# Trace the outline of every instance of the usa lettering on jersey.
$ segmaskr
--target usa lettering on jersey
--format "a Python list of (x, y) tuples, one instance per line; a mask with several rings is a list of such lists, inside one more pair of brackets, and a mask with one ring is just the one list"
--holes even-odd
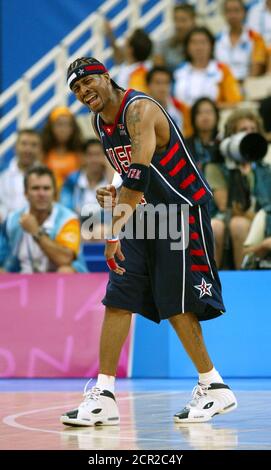
[(131, 145), (130, 145), (123, 146), (119, 146), (112, 148), (110, 148), (106, 149), (107, 155), (116, 171), (121, 175), (123, 173), (127, 174), (131, 161)]

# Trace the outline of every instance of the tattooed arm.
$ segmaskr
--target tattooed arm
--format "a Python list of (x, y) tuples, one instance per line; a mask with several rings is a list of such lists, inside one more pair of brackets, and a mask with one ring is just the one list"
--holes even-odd
[[(156, 139), (155, 128), (157, 111), (152, 102), (145, 100), (138, 100), (129, 106), (127, 113), (126, 123), (131, 141), (131, 163), (137, 163), (149, 166), (156, 148)], [(129, 217), (141, 200), (143, 195), (143, 192), (132, 190), (122, 186), (118, 200), (118, 204), (126, 204), (130, 206), (131, 210), (127, 217), (121, 218), (121, 216), (114, 216), (113, 221), (113, 225), (115, 234), (119, 233), (120, 230), (127, 221)]]

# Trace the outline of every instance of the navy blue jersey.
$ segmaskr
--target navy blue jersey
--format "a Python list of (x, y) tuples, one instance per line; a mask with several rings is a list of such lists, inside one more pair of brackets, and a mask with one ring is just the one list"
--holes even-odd
[(203, 176), (197, 167), (193, 158), (186, 146), (182, 135), (175, 123), (161, 105), (151, 97), (135, 90), (127, 90), (123, 98), (120, 108), (113, 125), (109, 125), (105, 124), (99, 114), (95, 115), (94, 123), (104, 148), (107, 157), (110, 163), (123, 179), (127, 172), (131, 162), (131, 141), (126, 124), (126, 115), (129, 105), (136, 100), (147, 99), (155, 103), (162, 111), (168, 120), (170, 128), (170, 140), (167, 149), (161, 153), (154, 153), (150, 166), (150, 183), (147, 190), (144, 194), (147, 203), (155, 205), (159, 203), (170, 204), (170, 203), (179, 204), (188, 203), (190, 206), (201, 205), (207, 202), (212, 196), (211, 190)]

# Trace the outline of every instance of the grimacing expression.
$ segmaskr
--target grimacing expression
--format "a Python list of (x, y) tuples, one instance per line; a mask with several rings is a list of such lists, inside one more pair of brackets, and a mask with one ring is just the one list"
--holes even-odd
[(98, 113), (102, 112), (110, 97), (110, 79), (109, 74), (106, 73), (101, 75), (97, 74), (89, 75), (80, 79), (76, 81), (72, 87), (72, 90), (78, 100), (85, 105), (94, 113)]
[(52, 180), (49, 175), (40, 175), (33, 173), (29, 175), (26, 192), (26, 196), (29, 202), (31, 208), (43, 211), (50, 210), (55, 196), (55, 191)]

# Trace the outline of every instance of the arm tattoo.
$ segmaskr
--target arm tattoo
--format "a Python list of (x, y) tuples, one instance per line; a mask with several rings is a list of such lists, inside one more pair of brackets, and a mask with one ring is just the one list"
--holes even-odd
[(141, 130), (139, 124), (141, 120), (138, 106), (135, 106), (130, 115), (127, 115), (127, 125), (129, 129), (130, 127), (130, 132), (132, 135), (132, 154), (141, 151)]

